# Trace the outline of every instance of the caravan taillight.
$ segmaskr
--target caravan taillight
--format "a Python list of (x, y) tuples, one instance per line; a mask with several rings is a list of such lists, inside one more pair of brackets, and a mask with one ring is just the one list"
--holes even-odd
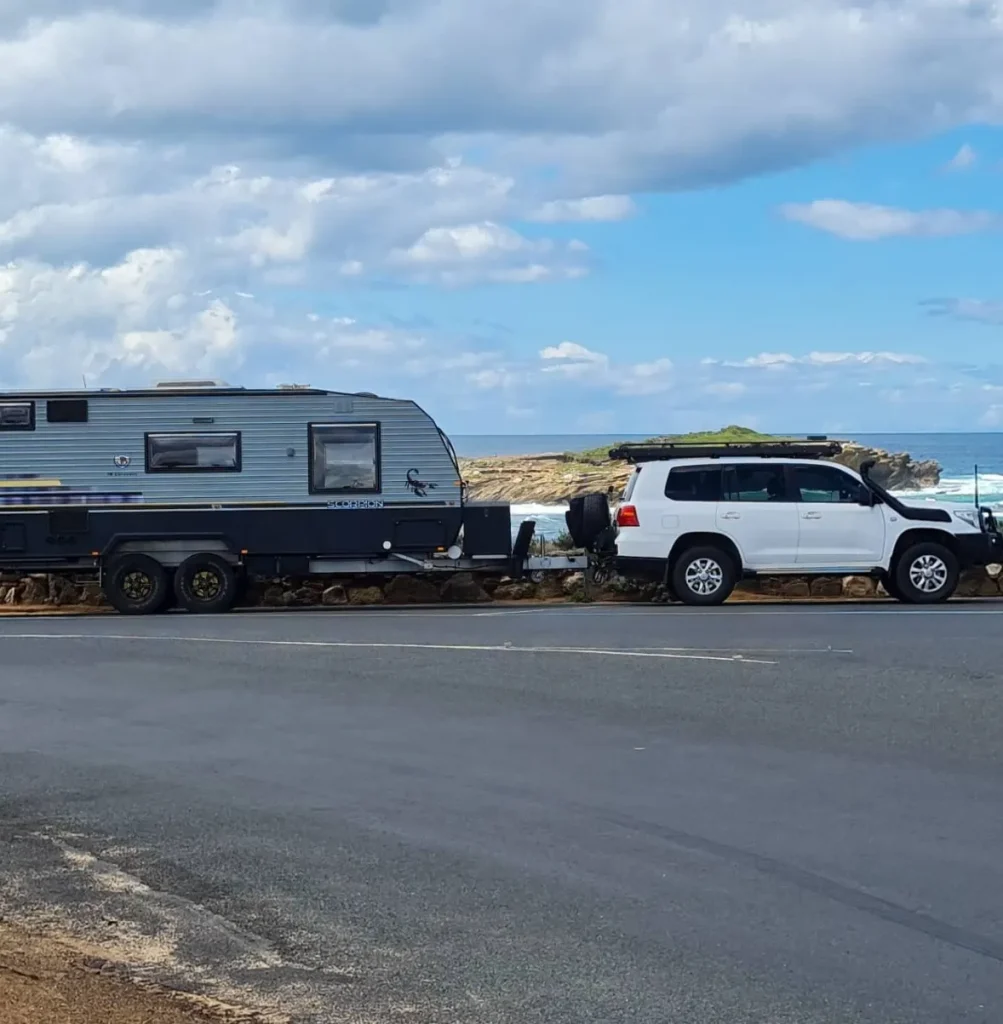
[(621, 528), (630, 527), (639, 527), (639, 520), (635, 506), (627, 504), (619, 507), (616, 514), (616, 525)]

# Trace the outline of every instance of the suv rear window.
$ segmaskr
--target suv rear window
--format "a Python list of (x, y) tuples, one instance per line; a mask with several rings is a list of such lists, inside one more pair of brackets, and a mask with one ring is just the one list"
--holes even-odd
[(669, 499), (675, 501), (702, 502), (716, 502), (721, 500), (721, 469), (717, 466), (689, 466), (674, 468), (669, 472), (664, 495)]

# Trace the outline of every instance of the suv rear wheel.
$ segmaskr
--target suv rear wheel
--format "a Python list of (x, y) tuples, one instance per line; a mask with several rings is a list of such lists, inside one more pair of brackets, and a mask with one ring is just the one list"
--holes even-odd
[(957, 557), (945, 546), (934, 542), (920, 542), (904, 551), (893, 568), (894, 596), (902, 601), (910, 603), (933, 603), (947, 600), (955, 591), (960, 573)]
[(732, 592), (736, 582), (737, 570), (730, 556), (720, 548), (709, 546), (697, 546), (683, 551), (675, 561), (670, 575), (671, 589), (684, 604), (708, 606), (723, 603)]

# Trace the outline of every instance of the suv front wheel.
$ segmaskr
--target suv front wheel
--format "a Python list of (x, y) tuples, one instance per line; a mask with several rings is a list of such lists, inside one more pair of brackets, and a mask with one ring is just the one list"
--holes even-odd
[(921, 542), (904, 551), (893, 568), (895, 598), (908, 603), (932, 603), (947, 600), (955, 591), (960, 573), (958, 560), (946, 546), (933, 542)]
[(725, 551), (712, 546), (690, 548), (681, 553), (675, 561), (671, 571), (672, 590), (681, 602), (691, 605), (714, 605), (723, 603), (733, 591), (736, 583), (737, 571), (732, 559)]

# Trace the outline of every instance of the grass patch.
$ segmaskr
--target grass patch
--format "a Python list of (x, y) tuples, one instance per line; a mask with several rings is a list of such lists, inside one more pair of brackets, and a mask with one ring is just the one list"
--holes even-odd
[[(691, 443), (724, 443), (769, 441), (783, 439), (782, 435), (765, 434), (750, 428), (737, 425), (729, 425), (716, 431), (703, 431), (672, 435), (661, 435), (647, 439), (646, 443), (680, 442)], [(565, 453), (570, 460), (587, 462), (608, 461), (609, 450), (616, 445), (609, 445), (582, 451)]]

